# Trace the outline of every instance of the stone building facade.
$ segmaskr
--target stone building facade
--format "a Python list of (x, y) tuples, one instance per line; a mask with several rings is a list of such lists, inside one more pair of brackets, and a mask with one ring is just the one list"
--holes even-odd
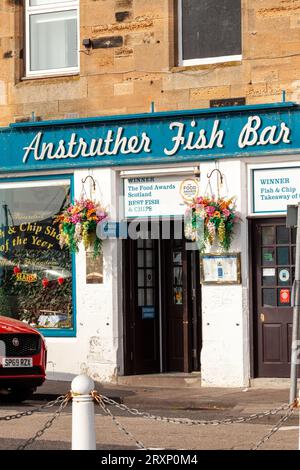
[[(299, 171), (300, 139), (300, 79), (300, 0), (213, 0), (206, 2), (189, 0), (51, 0), (0, 0), (0, 222), (2, 237), (0, 241), (0, 307), (9, 305), (13, 315), (16, 304), (22, 321), (32, 309), (36, 326), (48, 337), (48, 377), (65, 378), (83, 371), (102, 381), (116, 381), (120, 375), (201, 371), (202, 384), (210, 386), (248, 386), (252, 377), (287, 377), (289, 373), (292, 323), (292, 284), (295, 266), (295, 232), (285, 227), (287, 204), (300, 201)], [(167, 239), (120, 239), (120, 234), (103, 241), (103, 266), (94, 267), (83, 248), (71, 259), (66, 260), (59, 250), (56, 235), (49, 226), (51, 218), (69, 197), (80, 198), (84, 182), (90, 177), (98, 183), (93, 196), (108, 208), (111, 220), (131, 224), (131, 207), (139, 220), (150, 205), (156, 219), (169, 219), (172, 235)], [(203, 195), (211, 180), (219, 192), (215, 170), (223, 179), (223, 197), (236, 196), (239, 217), (229, 259), (219, 253), (208, 253), (208, 282), (198, 252), (188, 253), (184, 242), (174, 236), (175, 218), (183, 226), (185, 207), (179, 188), (199, 186)], [(38, 306), (31, 302), (27, 287), (23, 285), (16, 303), (11, 291), (20, 287), (13, 276), (13, 267), (35, 274)], [(43, 233), (53, 249), (51, 254), (38, 251), (29, 243), (33, 232)], [(200, 30), (192, 14), (200, 5), (213, 9)], [(8, 234), (18, 233), (25, 252), (15, 252)], [(64, 49), (64, 33), (79, 45), (77, 49)], [(49, 36), (47, 21), (56, 23), (57, 37)], [(223, 47), (222, 35), (227, 27), (229, 50)], [(205, 53), (197, 58), (199, 44), (204, 45)], [(63, 55), (64, 69), (54, 67)], [(209, 53), (214, 46), (218, 49), (215, 55)], [(51, 54), (45, 54), (49, 42)], [(37, 44), (33, 30), (41, 42)]]

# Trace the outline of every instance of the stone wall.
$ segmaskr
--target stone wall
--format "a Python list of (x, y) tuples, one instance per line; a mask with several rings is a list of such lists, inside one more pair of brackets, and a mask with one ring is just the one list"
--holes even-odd
[(208, 107), (211, 99), (246, 97), (246, 104), (252, 104), (281, 101), (282, 90), (286, 90), (286, 99), (296, 101), (300, 100), (300, 0), (243, 0), (243, 59), (239, 62), (190, 67), (176, 67), (176, 0), (80, 0), (80, 43), (87, 38), (95, 39), (95, 47), (90, 52), (81, 44), (80, 74), (75, 76), (23, 80), (23, 38), (24, 16), (22, 0), (0, 0), (0, 126), (19, 120), (30, 119), (33, 113), (41, 119), (50, 119), (115, 114), (149, 112), (153, 100), (157, 111)]

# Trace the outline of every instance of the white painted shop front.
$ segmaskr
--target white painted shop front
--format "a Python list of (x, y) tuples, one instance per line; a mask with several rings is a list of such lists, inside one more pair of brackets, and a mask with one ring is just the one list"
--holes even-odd
[[(67, 374), (74, 374), (86, 370), (97, 379), (107, 381), (115, 380), (117, 375), (124, 373), (123, 330), (123, 298), (122, 269), (127, 269), (122, 262), (122, 240), (109, 239), (104, 241), (104, 275), (103, 284), (86, 284), (85, 253), (83, 249), (76, 257), (76, 289), (77, 331), (76, 338), (48, 338), (48, 376), (65, 378)], [(241, 386), (247, 383), (249, 374), (248, 294), (247, 284), (227, 286), (202, 286), (202, 339), (201, 364), (202, 384), (209, 385)], [(93, 169), (92, 174), (102, 191), (96, 195), (109, 209), (110, 214), (113, 219), (119, 204), (119, 195), (122, 188), (122, 180), (119, 172), (112, 169)], [(226, 160), (218, 166), (225, 177), (225, 183), (230, 189), (230, 195), (237, 197), (238, 209), (244, 222), (247, 214), (247, 204), (246, 191), (243, 191), (241, 175), (245, 174), (244, 182), (246, 186), (246, 176), (244, 164), (239, 161)], [(242, 279), (247, 271), (247, 222), (238, 223), (232, 250), (242, 252)], [(206, 189), (206, 175), (215, 168), (215, 162), (201, 164), (201, 188)], [(80, 196), (81, 180), (89, 174), (84, 170), (74, 172), (75, 186), (75, 198)], [(144, 178), (146, 170), (151, 175), (151, 168), (141, 170), (137, 169)], [(166, 171), (166, 167), (156, 167), (156, 171)], [(190, 175), (193, 175), (194, 165), (191, 165)], [(176, 167), (171, 166), (167, 170), (171, 172)], [(186, 173), (181, 179), (187, 178)]]
[[(264, 217), (284, 216), (285, 210), (281, 200), (279, 209), (274, 212), (274, 200), (264, 202), (264, 213), (254, 213), (253, 201), (257, 195), (253, 193), (255, 181), (253, 176), (259, 170), (264, 177), (273, 180), (283, 165), (275, 155), (270, 164), (270, 158), (249, 158), (241, 160), (223, 160), (218, 166), (225, 178), (224, 190), (228, 196), (237, 196), (237, 209), (241, 215), (241, 222), (237, 224), (231, 252), (241, 252), (241, 273), (242, 283), (238, 285), (201, 285), (201, 307), (202, 345), (200, 356), (201, 368), (201, 382), (203, 386), (218, 386), (239, 387), (248, 386), (251, 375), (257, 376), (253, 362), (251, 371), (251, 352), (253, 328), (253, 306), (250, 298), (252, 294), (251, 275), (250, 240), (248, 217), (260, 220)], [(85, 285), (85, 254), (83, 250), (77, 255), (76, 266), (77, 338), (48, 338), (49, 355), (48, 370), (49, 377), (66, 377), (66, 371), (70, 374), (75, 374), (79, 371), (88, 371), (97, 379), (105, 381), (115, 381), (117, 375), (124, 375), (124, 357), (123, 278), (126, 267), (122, 261), (122, 240), (109, 239), (104, 241), (104, 281), (102, 285)], [(119, 172), (112, 169), (97, 169), (92, 172), (94, 178), (98, 181), (101, 188), (100, 199), (109, 207), (110, 213), (114, 216), (118, 203), (119, 194), (122, 190), (122, 180)], [(300, 166), (296, 158), (288, 157), (282, 178), (293, 178)], [(205, 190), (207, 174), (215, 168), (214, 162), (201, 163), (201, 189)], [(75, 171), (75, 180), (80, 188), (80, 180), (88, 174), (85, 170)], [(176, 167), (156, 167), (156, 171), (171, 171)], [(151, 168), (140, 170), (143, 177), (151, 175)], [(257, 354), (253, 345), (253, 355)], [(192, 175), (194, 166), (190, 166)], [(122, 168), (123, 173), (128, 169)]]
[[(86, 255), (83, 246), (73, 259), (73, 322), (70, 329), (44, 328), (48, 347), (47, 378), (66, 379), (85, 371), (98, 381), (115, 382), (118, 375), (144, 373), (201, 370), (202, 386), (248, 387), (251, 377), (284, 377), (289, 364), (288, 351), (290, 316), (291, 281), (293, 277), (293, 234), (284, 230), (286, 205), (300, 201), (298, 143), (290, 138), (294, 128), (284, 116), (276, 115), (278, 129), (270, 128), (258, 137), (254, 135), (262, 125), (262, 120), (247, 114), (260, 111), (243, 108), (227, 111), (232, 119), (223, 120), (223, 112), (208, 110), (219, 118), (210, 125), (211, 140), (204, 142), (205, 131), (200, 131), (201, 149), (197, 153), (194, 133), (197, 122), (191, 120), (191, 133), (183, 136), (184, 128), (177, 123), (177, 133), (166, 145), (163, 134), (159, 134), (160, 146), (170, 153), (159, 154), (155, 139), (158, 127), (152, 137), (149, 116), (141, 116), (134, 125), (144, 131), (144, 121), (148, 134), (142, 136), (144, 148), (137, 148), (138, 142), (131, 137), (125, 142), (137, 151), (131, 155), (126, 146), (127, 157), (119, 156), (117, 164), (105, 159), (114, 152), (107, 143), (101, 157), (106, 160), (91, 160), (91, 154), (96, 148), (96, 140), (87, 147), (88, 131), (76, 151), (77, 135), (86, 130), (84, 126), (72, 131), (71, 144), (59, 143), (62, 154), (52, 146), (47, 154), (47, 146), (33, 148), (34, 138), (58, 140), (58, 135), (44, 137), (46, 131), (60, 132), (61, 123), (33, 123), (33, 127), (44, 126), (49, 128), (27, 137), (21, 128), (20, 134), (23, 163), (17, 162), (17, 154), (10, 158), (18, 176), (6, 169), (1, 178), (0, 191), (9, 182), (10, 187), (41, 181), (70, 179), (74, 198), (79, 200), (82, 190), (82, 180), (91, 175), (97, 184), (93, 198), (107, 208), (111, 222), (129, 220), (131, 210), (141, 220), (150, 213), (156, 221), (161, 215), (165, 220), (172, 216), (182, 217), (185, 207), (180, 197), (181, 181), (195, 178), (194, 170), (200, 166), (200, 195), (205, 195), (209, 174), (217, 168), (224, 177), (220, 196), (236, 198), (240, 221), (235, 224), (235, 233), (230, 251), (241, 255), (241, 282), (228, 285), (200, 283), (199, 255), (188, 255), (175, 239), (165, 243), (158, 237), (152, 244), (127, 241), (110, 237), (103, 241), (103, 277), (101, 283), (87, 284)], [(147, 354), (152, 355), (152, 363), (140, 360), (141, 343), (150, 338)], [(171, 305), (167, 300), (171, 283), (176, 302)], [(119, 130), (117, 148), (124, 146), (123, 133)], [(181, 273), (174, 286), (170, 280), (174, 272)], [(144, 281), (138, 281), (138, 273), (143, 269), (145, 273)], [(144, 257), (145, 265), (138, 265), (140, 255)], [(235, 139), (227, 132), (232, 124)], [(215, 189), (217, 182), (212, 176), (211, 183)], [(242, 117), (247, 126), (238, 125)], [(229, 134), (230, 142), (227, 150), (226, 138)], [(145, 180), (142, 188), (136, 181)], [(174, 332), (171, 343), (170, 324)], [(169, 129), (174, 133), (174, 126), (171, 122)], [(280, 348), (273, 347), (278, 339)], [(107, 142), (113, 141), (110, 132)], [(281, 320), (286, 312), (288, 320)], [(168, 266), (175, 270), (170, 275)], [(286, 104), (283, 111), (293, 105)], [(80, 124), (71, 122), (72, 128)], [(237, 151), (234, 141), (240, 144)], [(150, 118), (161, 119), (161, 115)], [(169, 119), (168, 113), (162, 117)], [(147, 265), (148, 258), (153, 260)]]

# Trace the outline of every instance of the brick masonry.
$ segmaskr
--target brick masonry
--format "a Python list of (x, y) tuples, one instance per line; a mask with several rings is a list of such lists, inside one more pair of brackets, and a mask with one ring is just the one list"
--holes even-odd
[(28, 118), (33, 113), (43, 119), (65, 118), (76, 113), (77, 117), (126, 113), (149, 112), (152, 100), (157, 111), (208, 107), (210, 100), (228, 98), (245, 97), (247, 104), (281, 101), (282, 90), (286, 90), (286, 99), (298, 102), (300, 98), (300, 0), (243, 0), (243, 59), (239, 62), (180, 68), (176, 62), (176, 47), (175, 0), (80, 0), (80, 45), (83, 39), (91, 39), (93, 44), (89, 54), (81, 44), (80, 63), (80, 74), (69, 77), (58, 77), (24, 80), (23, 3), (18, 0), (0, 0), (0, 125), (4, 126), (17, 120)]

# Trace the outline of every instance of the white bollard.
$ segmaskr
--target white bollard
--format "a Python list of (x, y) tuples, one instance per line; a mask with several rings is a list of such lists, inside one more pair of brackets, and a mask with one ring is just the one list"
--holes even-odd
[(72, 407), (72, 450), (96, 450), (95, 424), (94, 411), (94, 401), (90, 393), (90, 392), (94, 390), (94, 381), (86, 375), (79, 375), (72, 381), (71, 390), (73, 392)]

